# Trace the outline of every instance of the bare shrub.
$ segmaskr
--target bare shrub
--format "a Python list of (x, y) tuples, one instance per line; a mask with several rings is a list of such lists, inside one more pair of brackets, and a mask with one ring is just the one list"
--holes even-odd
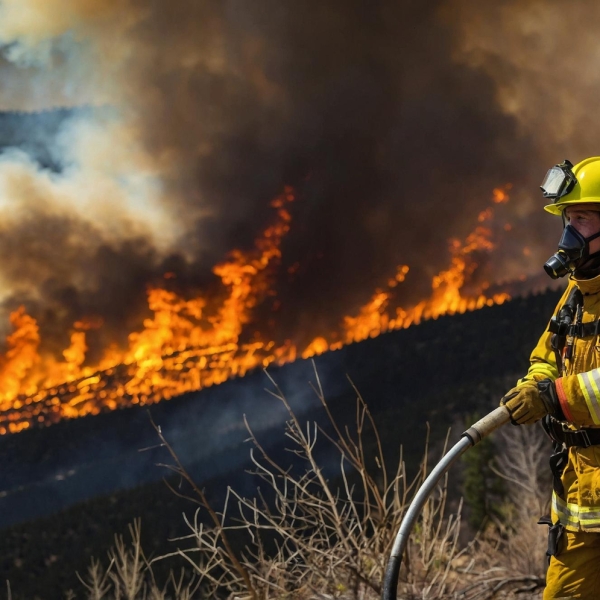
[[(174, 541), (180, 546), (172, 552), (148, 562), (141, 550), (139, 522), (130, 528), (132, 543), (128, 548), (118, 536), (106, 571), (94, 560), (85, 581), (90, 600), (115, 599), (189, 600), (193, 598), (227, 598), (231, 600), (322, 599), (373, 600), (381, 596), (381, 583), (393, 542), (411, 498), (427, 475), (427, 445), (418, 475), (409, 483), (401, 450), (398, 462), (391, 472), (384, 459), (381, 441), (369, 409), (356, 391), (356, 427), (342, 427), (337, 423), (325, 399), (317, 372), (314, 388), (327, 418), (327, 426), (301, 422), (274, 381), (272, 395), (286, 407), (289, 418), (285, 427), (293, 465), (270, 455), (247, 422), (254, 472), (260, 483), (255, 498), (246, 498), (230, 487), (222, 511), (214, 510), (202, 489), (196, 485), (157, 425), (159, 438), (173, 461), (166, 466), (189, 485), (189, 493), (170, 487), (175, 494), (189, 498), (199, 506), (192, 517), (183, 515), (190, 533)], [(504, 519), (494, 521), (462, 550), (458, 547), (460, 508), (448, 516), (446, 479), (429, 499), (411, 537), (400, 576), (399, 597), (405, 600), (449, 599), (478, 600), (497, 598), (538, 599), (544, 575), (545, 530), (534, 524), (548, 500), (543, 475), (548, 452), (542, 435), (528, 427), (501, 431), (497, 446), (502, 450), (493, 469), (510, 483), (511, 500), (504, 508)], [(181, 557), (188, 577), (171, 578), (162, 589), (154, 581), (152, 566), (156, 561)], [(330, 467), (323, 467), (323, 455)]]
[(507, 482), (509, 501), (503, 506), (503, 520), (494, 520), (476, 539), (467, 553), (471, 558), (469, 566), (463, 570), (475, 580), (462, 592), (462, 598), (475, 600), (497, 598), (538, 599), (545, 584), (547, 527), (536, 524), (539, 517), (549, 512), (551, 481), (548, 459), (551, 449), (550, 441), (540, 427), (521, 427), (501, 429), (496, 435), (497, 456), (492, 470)]
[(180, 600), (190, 600), (198, 588), (198, 583), (182, 572), (178, 579), (171, 573), (165, 586), (159, 587), (155, 580), (151, 565), (144, 555), (141, 544), (141, 522), (137, 519), (129, 528), (131, 539), (128, 545), (120, 534), (115, 536), (115, 546), (108, 552), (109, 562), (108, 568), (104, 568), (99, 560), (92, 558), (86, 577), (78, 576), (86, 591), (88, 600), (166, 600), (171, 597)]
[[(357, 391), (356, 428), (352, 431), (337, 424), (325, 399), (317, 372), (314, 388), (329, 422), (327, 429), (315, 423), (302, 425), (274, 380), (272, 393), (287, 409), (289, 417), (285, 431), (297, 464), (293, 467), (271, 457), (246, 423), (254, 447), (251, 453), (255, 473), (263, 485), (256, 498), (245, 498), (230, 487), (223, 512), (216, 513), (209, 505), (203, 492), (194, 483), (160, 431), (161, 440), (174, 458), (170, 468), (189, 483), (198, 503), (209, 515), (212, 527), (206, 527), (199, 519), (199, 512), (188, 524), (191, 533), (178, 541), (193, 540), (193, 549), (179, 549), (168, 556), (181, 555), (203, 582), (207, 596), (212, 597), (220, 591), (232, 598), (266, 599), (271, 598), (341, 598), (366, 599), (379, 597), (386, 563), (409, 498), (426, 476), (427, 455), (415, 480), (408, 483), (402, 455), (393, 473), (388, 471), (378, 433), (368, 408)], [(446, 518), (446, 489), (445, 483), (429, 501), (413, 537), (401, 576), (403, 598), (438, 598), (451, 596), (459, 580), (452, 576), (451, 564), (458, 551), (459, 514)], [(333, 486), (332, 477), (317, 461), (318, 444), (328, 444), (328, 457), (340, 466), (337, 475), (339, 486)], [(365, 441), (367, 434), (374, 437), (375, 456), (366, 456)], [(245, 539), (244, 547), (235, 551), (229, 539), (232, 534)]]

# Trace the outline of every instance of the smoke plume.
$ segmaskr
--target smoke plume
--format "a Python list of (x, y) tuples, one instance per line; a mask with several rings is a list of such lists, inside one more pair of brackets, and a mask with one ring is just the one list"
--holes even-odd
[(548, 166), (566, 157), (574, 161), (596, 153), (592, 103), (600, 78), (594, 69), (595, 35), (588, 12), (600, 10), (588, 1), (567, 10), (559, 2), (505, 1), (484, 6), (471, 0), (442, 0), (438, 2), (339, 0), (284, 3), (274, 0), (246, 3), (232, 0), (152, 2), (137, 0), (3, 0), (0, 4), (0, 41), (2, 45), (0, 108), (8, 112), (68, 108), (60, 125), (44, 146), (51, 164), (41, 164), (17, 142), (0, 156), (0, 245), (4, 311), (24, 303), (46, 330), (62, 337), (75, 320), (100, 315), (107, 335), (119, 341), (144, 318), (145, 290), (169, 271), (187, 295), (213, 284), (210, 268), (234, 247), (247, 248), (271, 217), (270, 201), (289, 185), (296, 190), (291, 229), (283, 244), (281, 274), (273, 286), (281, 305), (277, 324), (282, 336), (305, 340), (335, 326), (341, 315), (351, 314), (404, 263), (412, 268), (398, 292), (406, 306), (428, 295), (432, 276), (448, 264), (448, 238), (466, 236), (490, 201), (493, 188), (511, 182), (511, 201), (499, 216), (513, 225), (509, 233), (503, 229), (492, 262), (482, 267), (493, 283), (534, 275), (556, 242), (559, 225), (542, 213), (538, 185)]

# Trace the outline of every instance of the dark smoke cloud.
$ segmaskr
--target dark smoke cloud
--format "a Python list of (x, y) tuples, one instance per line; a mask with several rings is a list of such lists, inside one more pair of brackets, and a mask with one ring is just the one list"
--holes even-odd
[[(53, 151), (63, 162), (63, 179), (51, 179), (40, 192), (52, 206), (63, 206), (57, 217), (34, 211), (3, 227), (2, 252), (16, 252), (1, 269), (5, 283), (15, 292), (4, 300), (11, 307), (24, 296), (40, 317), (50, 310), (56, 328), (66, 330), (75, 315), (101, 313), (115, 331), (140, 326), (146, 284), (158, 281), (166, 268), (177, 273), (179, 285), (190, 295), (211, 282), (210, 267), (234, 247), (247, 247), (272, 215), (268, 202), (288, 184), (296, 188), (292, 230), (284, 241), (282, 275), (275, 285), (281, 305), (274, 327), (278, 335), (304, 341), (334, 328), (342, 314), (352, 313), (404, 263), (412, 267), (407, 281), (399, 288), (398, 300), (406, 306), (429, 295), (432, 276), (448, 265), (448, 238), (465, 236), (475, 226), (477, 214), (489, 204), (493, 187), (512, 182), (511, 205), (498, 210), (514, 226), (484, 272), (499, 281), (537, 273), (557, 234), (555, 222), (543, 215), (536, 188), (548, 165), (568, 155), (573, 161), (594, 152), (594, 123), (563, 88), (552, 94), (565, 77), (551, 65), (570, 65), (561, 46), (562, 8), (557, 2), (503, 2), (485, 6), (466, 0), (432, 2), (341, 0), (325, 2), (282, 3), (278, 1), (144, 2), (86, 0), (75, 7), (63, 1), (20, 0), (46, 18), (47, 27), (17, 19), (20, 4), (11, 1), (0, 31), (15, 72), (27, 67), (42, 86), (51, 66), (74, 88), (81, 81), (81, 103), (110, 104), (116, 112), (97, 111), (69, 120)], [(105, 192), (92, 198), (96, 208), (111, 197), (115, 210), (91, 219), (70, 195), (76, 185)], [(49, 103), (77, 104), (77, 93), (55, 85)], [(132, 190), (121, 182), (141, 170), (149, 180)], [(136, 218), (148, 204), (156, 211), (140, 225)], [(583, 56), (591, 39), (584, 36), (574, 49)], [(27, 175), (35, 182), (45, 174), (29, 166)], [(300, 264), (292, 278), (285, 271), (294, 263)], [(581, 99), (589, 106), (593, 85)], [(583, 76), (570, 67), (566, 70), (578, 80)], [(61, 204), (63, 192), (73, 200)]]

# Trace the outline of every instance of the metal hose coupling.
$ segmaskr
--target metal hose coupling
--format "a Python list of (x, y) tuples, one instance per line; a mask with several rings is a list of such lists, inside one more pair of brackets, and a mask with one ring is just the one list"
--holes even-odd
[(450, 467), (464, 452), (510, 420), (510, 415), (506, 407), (500, 406), (467, 429), (461, 436), (460, 440), (446, 453), (442, 459), (430, 473), (417, 492), (408, 508), (395, 539), (384, 577), (383, 585), (382, 600), (396, 600), (398, 580), (402, 558), (407, 545), (410, 533), (424, 505), (439, 481)]

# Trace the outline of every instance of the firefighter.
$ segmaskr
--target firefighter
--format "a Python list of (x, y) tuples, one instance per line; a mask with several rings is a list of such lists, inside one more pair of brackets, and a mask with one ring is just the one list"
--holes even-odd
[(554, 279), (568, 275), (568, 285), (545, 332), (532, 352), (528, 373), (500, 401), (509, 411), (514, 424), (531, 424), (543, 418), (542, 425), (553, 440), (554, 448), (550, 461), (554, 481), (550, 516), (539, 520), (549, 525), (548, 550), (549, 563), (543, 600), (576, 598), (591, 599), (600, 598), (600, 157), (591, 157), (574, 166), (567, 160), (550, 169), (541, 187), (545, 198), (550, 201), (545, 210), (562, 218), (564, 227), (557, 251), (543, 267)]

